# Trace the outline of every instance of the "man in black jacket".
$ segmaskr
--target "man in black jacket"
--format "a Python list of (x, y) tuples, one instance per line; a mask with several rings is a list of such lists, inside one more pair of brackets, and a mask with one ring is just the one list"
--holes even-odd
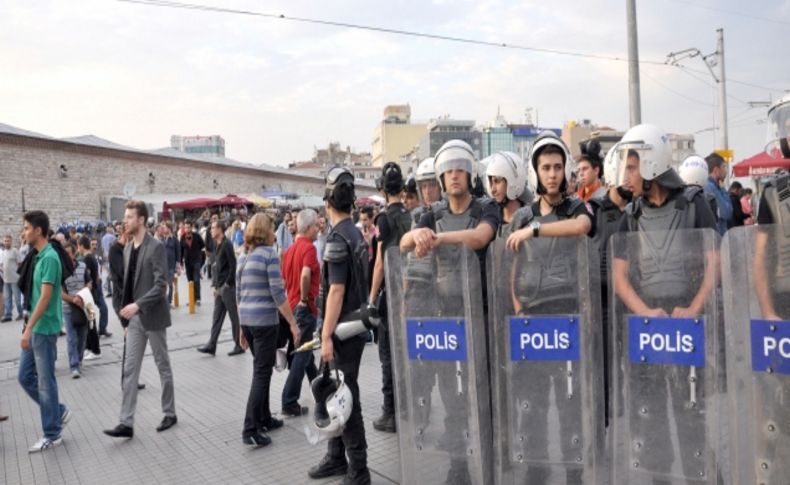
[(215, 300), (211, 333), (209, 342), (205, 345), (196, 349), (200, 352), (215, 355), (216, 347), (219, 336), (226, 314), (230, 315), (233, 339), (235, 344), (234, 349), (227, 355), (232, 356), (244, 353), (239, 341), (239, 318), (235, 292), (236, 272), (236, 259), (232, 243), (225, 238), (226, 224), (222, 221), (214, 221), (211, 226), (211, 236), (215, 242), (214, 261), (214, 267), (212, 273), (212, 284)]
[(200, 270), (203, 263), (205, 244), (200, 235), (195, 230), (190, 220), (185, 222), (186, 233), (181, 240), (181, 253), (182, 265), (186, 271), (187, 280), (194, 283), (195, 302), (199, 307), (201, 299), (200, 283), (201, 277)]

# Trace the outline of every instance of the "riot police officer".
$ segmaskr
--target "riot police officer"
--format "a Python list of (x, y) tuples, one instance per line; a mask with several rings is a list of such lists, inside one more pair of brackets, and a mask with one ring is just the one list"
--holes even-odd
[(516, 212), (522, 207), (532, 202), (533, 196), (532, 191), (527, 188), (527, 172), (523, 162), (514, 152), (497, 152), (482, 162), (486, 167), (486, 189), (489, 197), (497, 202), (500, 208), (501, 223), (497, 231), (497, 238), (508, 237), (512, 231), (512, 223)]
[[(458, 273), (461, 245), (465, 245), (476, 251), (482, 272), (484, 271), (486, 249), (494, 237), (500, 221), (498, 208), (493, 200), (474, 197), (473, 192), (479, 180), (475, 154), (468, 144), (459, 140), (451, 140), (444, 144), (436, 154), (434, 162), (435, 173), (446, 199), (432, 203), (431, 210), (423, 213), (415, 228), (403, 236), (400, 245), (401, 252), (414, 252), (416, 257), (435, 259), (435, 275), (432, 279), (430, 293), (413, 296), (421, 299), (436, 302), (435, 315), (455, 315), (464, 302), (463, 285), (458, 279), (464, 277)], [(468, 395), (468, 388), (471, 377), (458, 368), (444, 367), (437, 372), (439, 392), (444, 410), (444, 430), (440, 446), (449, 453), (449, 469), (447, 475), (447, 483), (460, 484), (470, 483), (469, 458), (466, 453), (464, 431), (470, 418), (464, 402), (459, 396)], [(432, 250), (437, 250), (437, 256), (433, 258)], [(420, 395), (431, 395), (429, 390)], [(426, 422), (429, 416), (420, 416)], [(486, 281), (484, 276), (480, 281)]]
[[(636, 474), (655, 483), (662, 483), (674, 476), (675, 461), (679, 459), (684, 477), (707, 480), (716, 473), (707, 468), (716, 445), (709, 440), (706, 413), (713, 415), (716, 390), (717, 364), (712, 356), (715, 327), (715, 290), (718, 261), (715, 246), (716, 221), (700, 187), (686, 185), (671, 165), (671, 147), (666, 133), (655, 125), (643, 124), (630, 128), (617, 147), (619, 158), (618, 184), (633, 194), (635, 200), (627, 206), (612, 247), (612, 279), (618, 302), (613, 323), (619, 358), (615, 385), (628, 391), (614, 397), (615, 450), (614, 481), (637, 481)], [(683, 331), (701, 323), (707, 345), (694, 345), (705, 363), (698, 374), (697, 365), (674, 361), (660, 366), (628, 345), (636, 338), (660, 333), (638, 333), (656, 318), (672, 317), (675, 321), (663, 320), (663, 325), (680, 325), (677, 319), (685, 319)], [(641, 327), (634, 327), (628, 313), (645, 319)], [(671, 434), (677, 434), (679, 449), (674, 447)], [(708, 229), (707, 233), (690, 231), (694, 229)], [(651, 325), (645, 332), (654, 331)]]
[(414, 175), (410, 175), (406, 180), (402, 200), (404, 206), (409, 213), (421, 205), (416, 180)]
[(331, 364), (343, 373), (345, 383), (351, 391), (353, 398), (352, 410), (341, 436), (329, 439), (327, 453), (318, 465), (308, 471), (308, 477), (315, 479), (338, 475), (345, 475), (344, 484), (370, 484), (370, 475), (367, 465), (367, 447), (357, 379), (362, 355), (366, 343), (365, 332), (342, 341), (333, 334), (338, 323), (359, 318), (367, 300), (368, 248), (360, 232), (355, 226), (351, 217), (355, 199), (354, 176), (346, 167), (334, 167), (327, 172), (324, 198), (326, 212), (332, 223), (332, 231), (328, 234), (324, 252), (320, 296), (323, 322), (321, 332), (321, 357), (323, 362)]
[[(778, 224), (782, 228), (774, 231), (778, 240), (772, 241), (767, 231), (758, 231), (755, 240), (754, 285), (764, 318), (771, 320), (790, 319), (790, 263), (790, 257), (787, 256), (790, 245), (790, 194), (790, 174), (784, 172), (779, 174), (765, 186), (759, 204), (757, 221), (759, 225)], [(790, 94), (786, 95), (769, 110), (769, 137), (766, 150), (769, 154), (777, 158), (790, 159)], [(769, 258), (771, 244), (780, 249), (774, 258)], [(773, 275), (769, 278), (768, 271), (771, 259), (775, 260)]]
[(370, 305), (376, 308), (380, 317), (378, 346), (382, 370), (382, 392), (383, 396), (382, 415), (373, 422), (374, 429), (386, 432), (396, 432), (396, 427), (391, 352), (387, 316), (387, 307), (386, 290), (383, 286), (384, 276), (384, 260), (386, 250), (391, 247), (397, 247), (403, 235), (411, 229), (411, 219), (401, 199), (404, 188), (403, 176), (399, 164), (389, 161), (382, 169), (381, 184), (386, 197), (386, 208), (376, 216), (375, 222), (378, 229), (378, 249), (374, 266), (369, 301)]
[[(539, 197), (535, 202), (518, 210), (515, 214), (510, 235), (506, 238), (506, 246), (515, 253), (511, 278), (513, 314), (535, 316), (581, 314), (584, 301), (589, 301), (589, 291), (579, 292), (579, 280), (576, 273), (577, 261), (589, 255), (578, 252), (578, 236), (591, 236), (594, 232), (593, 217), (588, 207), (578, 196), (567, 194), (571, 159), (567, 146), (552, 132), (544, 132), (537, 138), (530, 155), (530, 175)], [(547, 483), (552, 473), (550, 466), (544, 466), (550, 454), (548, 422), (550, 396), (549, 389), (553, 387), (560, 428), (560, 445), (564, 462), (573, 464), (579, 453), (580, 438), (576, 433), (581, 429), (582, 403), (578, 394), (573, 391), (573, 380), (567, 377), (573, 374), (573, 365), (569, 360), (566, 365), (533, 368), (530, 373), (531, 389), (547, 389), (543, 393), (527, 395), (527, 389), (514, 389), (514, 395), (508, 397), (509, 401), (528, 403), (530, 412), (524, 413), (522, 422), (511, 424), (529, 434), (525, 454), (533, 458), (542, 457), (542, 464), (532, 462), (526, 469), (523, 480), (527, 483)], [(565, 468), (565, 478), (569, 484), (581, 484), (583, 469), (572, 465)], [(598, 319), (579, 323), (588, 327), (596, 323)], [(529, 243), (527, 249), (521, 250), (522, 242)], [(557, 368), (563, 369), (560, 374), (555, 373)]]
[(419, 223), (421, 216), (426, 210), (430, 210), (431, 206), (434, 202), (438, 202), (441, 198), (441, 190), (435, 174), (434, 163), (434, 157), (430, 157), (425, 159), (418, 165), (414, 179), (416, 183), (419, 202), (420, 206), (412, 210), (413, 226)]

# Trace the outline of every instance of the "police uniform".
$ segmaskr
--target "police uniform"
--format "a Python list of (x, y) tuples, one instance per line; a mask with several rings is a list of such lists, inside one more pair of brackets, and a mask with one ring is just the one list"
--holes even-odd
[[(530, 240), (527, 250), (518, 252), (514, 262), (515, 280), (515, 293), (521, 306), (521, 313), (529, 315), (550, 315), (580, 313), (578, 281), (573, 262), (577, 253), (576, 237), (538, 237)], [(548, 390), (554, 387), (555, 403), (559, 415), (563, 417), (560, 421), (561, 450), (564, 462), (573, 463), (576, 456), (580, 456), (579, 449), (581, 442), (573, 439), (574, 433), (582, 427), (581, 410), (573, 408), (582, 405), (579, 399), (568, 399), (566, 383), (553, 380), (551, 376), (556, 373), (556, 362), (532, 363), (535, 372), (531, 377), (534, 381), (532, 388), (544, 387), (548, 392), (538, 396), (508, 396), (515, 402), (526, 402), (530, 406), (517, 426), (531, 437), (525, 446), (529, 457), (542, 457), (549, 461), (548, 438), (548, 414), (550, 395)], [(533, 222), (544, 224), (571, 219), (585, 215), (590, 219), (592, 226), (587, 236), (595, 235), (595, 221), (586, 204), (574, 195), (562, 199), (548, 214), (541, 215), (540, 199), (528, 206), (523, 207), (514, 214), (511, 231), (523, 229)], [(551, 472), (547, 467), (531, 466), (526, 471), (525, 483), (546, 483)], [(581, 483), (582, 468), (566, 470), (567, 483)]]
[[(439, 448), (450, 452), (450, 468), (448, 481), (454, 483), (469, 483), (466, 451), (457, 445), (465, 441), (463, 434), (468, 425), (464, 402), (458, 398), (458, 381), (465, 394), (469, 390), (469, 376), (464, 373), (459, 375), (455, 367), (447, 366), (437, 373), (439, 393), (446, 412), (444, 419), (444, 433), (440, 439)], [(463, 280), (465, 276), (459, 272), (460, 247), (448, 246), (439, 255), (432, 253), (421, 259), (430, 259), (435, 270), (432, 283), (425, 293), (414, 296), (422, 301), (436, 302), (436, 316), (456, 315), (463, 304)], [(438, 233), (473, 229), (482, 223), (488, 224), (495, 233), (500, 221), (498, 207), (492, 199), (472, 197), (470, 204), (464, 212), (459, 214), (452, 213), (447, 199), (432, 204), (430, 211), (424, 211), (416, 228), (429, 228)], [(479, 260), (483, 277), (481, 281), (485, 281), (485, 258), (487, 246), (476, 252)], [(412, 403), (412, 409), (420, 409), (431, 408), (422, 403)], [(430, 389), (418, 390), (417, 394), (430, 396)], [(428, 425), (428, 415), (418, 417)], [(486, 292), (482, 294), (485, 303)]]
[[(716, 231), (716, 220), (702, 189), (696, 185), (671, 190), (663, 204), (655, 206), (644, 195), (627, 204), (618, 232), (638, 232), (642, 235), (636, 244), (614, 244), (614, 258), (630, 261), (631, 280), (635, 291), (649, 308), (662, 308), (670, 315), (676, 306), (689, 306), (700, 288), (701, 278), (694, 279), (690, 275), (703, 275), (705, 255), (689, 251), (685, 238), (672, 236), (677, 231), (707, 228)], [(688, 409), (689, 385), (667, 386), (666, 382), (690, 384), (693, 367), (650, 365), (634, 365), (629, 380), (617, 379), (629, 389), (633, 407), (643, 406), (637, 402), (641, 396), (651, 396), (650, 402), (643, 404), (648, 413), (631, 413), (628, 425), (631, 429), (650, 430), (651, 452), (642, 452), (639, 465), (642, 470), (663, 473), (675, 450), (670, 435), (670, 412), (675, 418), (677, 435), (684, 476), (696, 476), (705, 466), (706, 455), (697, 449), (700, 437), (705, 436), (706, 423), (704, 419), (688, 420), (681, 425), (678, 417), (705, 410)], [(699, 372), (694, 381), (699, 389), (706, 389), (705, 372)], [(628, 346), (627, 341), (616, 344), (622, 348)], [(673, 409), (668, 409), (667, 400), (671, 400)], [(620, 321), (618, 325), (625, 326), (628, 322)], [(714, 325), (719, 322), (707, 322)]]
[(769, 242), (769, 248), (774, 248), (768, 255), (770, 264), (764, 265), (769, 271), (773, 268), (773, 274), (769, 274), (771, 295), (773, 304), (778, 315), (785, 320), (790, 320), (790, 174), (784, 173), (772, 180), (765, 186), (760, 202), (757, 220), (759, 226), (774, 224), (779, 226), (774, 230), (775, 240)]
[[(340, 316), (338, 322), (357, 319), (349, 316), (360, 309), (366, 301), (365, 294), (368, 286), (366, 282), (368, 250), (364, 238), (351, 219), (347, 218), (336, 225), (328, 235), (324, 251), (321, 286), (322, 317), (325, 313), (326, 298), (331, 284), (344, 284), (345, 288)], [(349, 387), (353, 397), (353, 404), (351, 414), (343, 430), (342, 436), (330, 439), (328, 443), (328, 455), (333, 458), (341, 458), (348, 454), (349, 472), (367, 469), (367, 449), (358, 382), (359, 367), (366, 341), (367, 334), (363, 333), (343, 341), (332, 336), (335, 356), (333, 366), (343, 372), (345, 385)]]
[[(386, 289), (383, 284), (378, 299), (377, 306), (381, 320), (378, 330), (379, 337), (378, 341), (379, 353), (382, 369), (382, 387), (384, 416), (394, 414), (395, 408), (392, 367), (392, 359), (390, 343)], [(385, 210), (376, 217), (375, 223), (378, 229), (382, 262), (388, 249), (392, 247), (398, 247), (402, 236), (411, 229), (411, 216), (402, 203), (398, 202), (387, 205)]]

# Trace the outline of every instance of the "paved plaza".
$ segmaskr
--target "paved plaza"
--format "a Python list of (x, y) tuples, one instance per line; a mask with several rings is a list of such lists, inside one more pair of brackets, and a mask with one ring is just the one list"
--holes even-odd
[[(63, 445), (43, 453), (29, 454), (27, 450), (42, 434), (39, 410), (16, 381), (19, 353), (20, 322), (0, 323), (0, 413), (10, 415), (10, 420), (0, 424), (0, 482), (8, 485), (79, 484), (194, 484), (198, 483), (329, 484), (340, 483), (340, 479), (313, 481), (306, 477), (307, 469), (318, 462), (324, 453), (326, 444), (309, 445), (304, 433), (308, 418), (285, 418), (285, 427), (270, 433), (274, 444), (260, 449), (250, 449), (241, 443), (242, 424), (252, 372), (251, 354), (228, 358), (227, 352), (231, 350), (230, 322), (226, 321), (215, 358), (194, 351), (196, 347), (206, 342), (210, 328), (213, 299), (205, 279), (204, 302), (195, 315), (188, 315), (185, 305), (173, 311), (173, 326), (167, 331), (176, 390), (178, 425), (162, 434), (154, 431), (161, 418), (159, 377), (150, 352), (146, 354), (140, 379), (147, 387), (139, 395), (135, 425), (135, 436), (132, 440), (112, 439), (101, 432), (118, 424), (121, 398), (120, 381), (124, 334), (114, 313), (110, 319), (111, 338), (102, 340), (102, 359), (85, 362), (84, 378), (73, 380), (68, 371), (64, 336), (58, 340), (57, 374), (61, 401), (72, 407), (73, 417), (63, 433)], [(380, 367), (376, 345), (368, 345), (364, 351), (359, 381), (368, 443), (368, 459), (374, 484), (399, 483), (399, 464), (397, 435), (374, 431), (371, 421), (379, 415), (382, 401)], [(272, 411), (279, 412), (281, 391), (288, 373), (275, 371), (270, 394)], [(300, 401), (312, 409), (311, 395), (305, 383)], [(185, 295), (186, 279), (181, 277), (181, 296)]]

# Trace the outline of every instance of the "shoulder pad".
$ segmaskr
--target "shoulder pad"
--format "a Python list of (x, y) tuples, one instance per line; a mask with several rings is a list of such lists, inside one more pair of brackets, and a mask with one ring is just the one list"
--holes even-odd
[(336, 263), (346, 261), (349, 255), (349, 251), (348, 244), (343, 241), (328, 241), (325, 245), (324, 249), (323, 260), (326, 261)]
[(527, 205), (518, 209), (514, 214), (511, 223), (514, 230), (517, 230), (522, 228), (529, 224), (534, 218), (534, 214), (531, 206)]
[(694, 198), (704, 192), (703, 188), (699, 186), (695, 185), (686, 185), (683, 191), (683, 195), (688, 202), (692, 202)]
[(430, 207), (435, 216), (435, 219), (438, 220), (441, 218), (448, 209), (449, 205), (446, 199), (436, 202), (432, 203)]
[(386, 212), (382, 211), (381, 211), (374, 217), (373, 224), (377, 226), (379, 223), (379, 219), (382, 217), (386, 217)]
[(640, 205), (641, 198), (637, 198), (627, 204), (623, 212), (629, 215), (635, 216), (639, 213), (641, 204)]
[(577, 196), (573, 195), (573, 196), (567, 198), (565, 203), (566, 207), (565, 215), (569, 217), (573, 215), (576, 210), (579, 206), (584, 205), (584, 201)]

